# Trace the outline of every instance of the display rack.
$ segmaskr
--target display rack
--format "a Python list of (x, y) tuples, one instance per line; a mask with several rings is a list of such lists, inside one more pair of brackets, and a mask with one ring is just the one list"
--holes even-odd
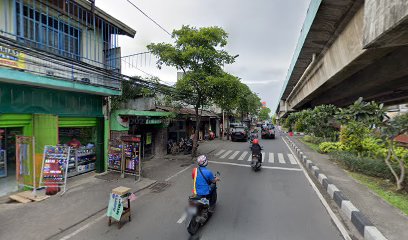
[(40, 180), (40, 186), (51, 187), (59, 186), (63, 186), (63, 190), (62, 194), (65, 192), (66, 188), (67, 173), (68, 169), (68, 164), (70, 157), (70, 147), (58, 145), (56, 146), (45, 145), (44, 149), (42, 167), (41, 175)]
[(0, 177), (7, 177), (7, 163), (6, 150), (0, 150)]
[(123, 178), (125, 174), (137, 176), (139, 181), (141, 177), (141, 136), (122, 136), (120, 141), (111, 141), (109, 148), (109, 160), (108, 169), (112, 171), (117, 171), (121, 173)]
[(96, 155), (95, 148), (88, 148), (84, 146), (75, 149), (71, 148), (70, 155), (69, 165), (68, 170), (68, 177), (70, 177), (74, 176), (95, 170)]
[(120, 141), (110, 141), (108, 157), (109, 157), (108, 168), (110, 170), (117, 171), (121, 171), (122, 153), (122, 142)]

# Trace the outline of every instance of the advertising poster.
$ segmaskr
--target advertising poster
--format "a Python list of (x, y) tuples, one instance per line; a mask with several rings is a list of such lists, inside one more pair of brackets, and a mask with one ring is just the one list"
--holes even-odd
[(25, 54), (24, 54), (19, 51), (5, 46), (0, 44), (0, 66), (4, 66), (8, 67), (21, 69), (25, 69)]

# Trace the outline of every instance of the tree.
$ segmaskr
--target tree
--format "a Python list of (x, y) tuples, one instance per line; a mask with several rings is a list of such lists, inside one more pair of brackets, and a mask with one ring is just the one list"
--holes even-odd
[[(405, 180), (405, 161), (408, 161), (408, 154), (404, 154), (403, 156), (399, 157), (395, 150), (395, 138), (400, 135), (408, 133), (408, 113), (398, 116), (393, 119), (389, 121), (385, 121), (384, 124), (385, 125), (382, 129), (382, 137), (385, 141), (388, 148), (387, 156), (384, 160), (388, 167), (392, 173), (395, 179), (398, 191), (402, 189), (403, 183)], [(396, 161), (399, 168), (399, 174), (395, 171), (391, 163), (391, 159), (392, 160)]]
[[(240, 83), (241, 85), (240, 79), (232, 75), (225, 73), (223, 77), (215, 78), (213, 80), (213, 93), (214, 103), (222, 109), (223, 115), (223, 123), (225, 127), (224, 111), (228, 115), (232, 113), (232, 112), (237, 106), (239, 97), (238, 93), (240, 89)], [(224, 133), (221, 137), (223, 138)]]
[(239, 98), (236, 109), (237, 113), (239, 113), (242, 121), (244, 117), (244, 116), (249, 114), (254, 115), (258, 115), (260, 107), (262, 106), (260, 99), (255, 93), (253, 93), (247, 85), (241, 82), (240, 87), (238, 93), (238, 98)]
[(198, 28), (187, 26), (183, 26), (178, 30), (174, 30), (171, 37), (175, 40), (174, 44), (164, 43), (150, 44), (146, 47), (158, 58), (157, 67), (160, 69), (163, 65), (172, 66), (179, 70), (183, 71), (184, 77), (178, 80), (175, 86), (176, 92), (175, 96), (179, 99), (194, 106), (195, 111), (196, 125), (193, 143), (193, 148), (192, 155), (196, 157), (199, 129), (201, 118), (202, 108), (210, 103), (213, 98), (212, 86), (215, 78), (222, 78), (224, 75), (222, 68), (225, 64), (230, 64), (234, 62), (236, 57), (229, 54), (224, 48), (227, 44), (228, 35), (221, 27), (208, 27)]
[(270, 119), (269, 113), (270, 115), (271, 111), (270, 109), (266, 107), (267, 108), (262, 108), (259, 113), (259, 118), (262, 120), (266, 120)]

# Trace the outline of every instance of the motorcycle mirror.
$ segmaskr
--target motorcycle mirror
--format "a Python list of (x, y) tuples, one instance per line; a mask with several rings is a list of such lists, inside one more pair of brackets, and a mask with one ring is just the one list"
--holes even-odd
[(221, 175), (219, 171), (218, 170), (216, 174), (219, 176)]

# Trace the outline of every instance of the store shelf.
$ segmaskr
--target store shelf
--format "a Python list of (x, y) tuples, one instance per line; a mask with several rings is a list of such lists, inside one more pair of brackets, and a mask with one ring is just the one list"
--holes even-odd
[(82, 157), (89, 156), (96, 155), (96, 153), (89, 153), (87, 154), (77, 155), (77, 158)]
[(76, 165), (82, 165), (92, 163), (92, 162), (96, 162), (96, 160), (88, 160), (86, 161), (77, 162), (79, 163)]

